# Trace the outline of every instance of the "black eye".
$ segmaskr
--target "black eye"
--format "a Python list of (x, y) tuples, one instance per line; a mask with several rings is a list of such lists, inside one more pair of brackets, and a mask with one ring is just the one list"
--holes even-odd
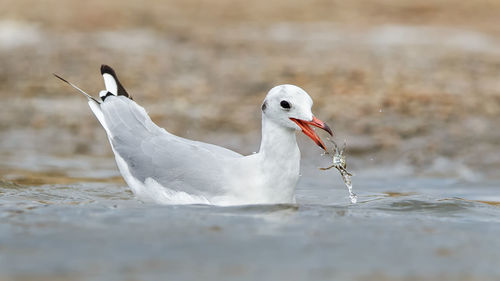
[(291, 105), (290, 107), (290, 103), (284, 100), (280, 102), (281, 107), (285, 109), (290, 109)]

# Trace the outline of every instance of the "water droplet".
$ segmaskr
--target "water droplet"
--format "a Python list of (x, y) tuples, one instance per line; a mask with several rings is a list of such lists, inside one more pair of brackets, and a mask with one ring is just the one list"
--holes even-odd
[(353, 193), (351, 193), (349, 197), (350, 197), (350, 200), (352, 204), (356, 204), (357, 202), (357, 195)]

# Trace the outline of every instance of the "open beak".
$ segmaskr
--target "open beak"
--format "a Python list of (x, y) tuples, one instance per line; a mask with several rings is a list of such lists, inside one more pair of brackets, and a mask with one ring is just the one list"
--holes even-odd
[(331, 130), (328, 125), (327, 125), (322, 121), (313, 116), (313, 118), (311, 121), (307, 121), (293, 118), (289, 118), (294, 122), (301, 128), (303, 133), (309, 137), (319, 146), (326, 151), (327, 150), (325, 145), (319, 137), (315, 132), (309, 125), (311, 125), (322, 129), (329, 133), (332, 137), (333, 136), (333, 132)]

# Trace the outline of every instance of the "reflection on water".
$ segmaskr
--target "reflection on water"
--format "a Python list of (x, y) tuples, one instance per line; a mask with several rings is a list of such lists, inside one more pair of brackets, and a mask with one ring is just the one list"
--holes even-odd
[(390, 197), (397, 197), (408, 196), (415, 195), (418, 193), (408, 192), (400, 192), (390, 191), (386, 191), (381, 193), (385, 194)]
[(454, 202), (429, 202), (418, 200), (401, 200), (403, 201), (394, 202), (389, 205), (389, 207), (384, 207), (378, 208), (379, 210), (396, 211), (408, 212), (415, 211), (430, 211), (435, 213), (448, 212), (456, 212), (464, 210), (472, 204), (462, 201), (455, 200)]

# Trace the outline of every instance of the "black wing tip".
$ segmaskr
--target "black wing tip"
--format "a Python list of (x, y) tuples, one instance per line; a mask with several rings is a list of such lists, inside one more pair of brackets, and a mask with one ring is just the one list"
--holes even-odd
[(120, 82), (113, 68), (112, 69), (109, 65), (103, 64), (101, 66), (101, 73), (102, 75), (107, 74), (111, 75), (115, 80), (117, 84), (118, 91), (117, 95), (120, 95), (125, 96), (131, 99), (132, 99)]
[(109, 74), (116, 78), (116, 74), (114, 70), (109, 65), (103, 64), (101, 66), (101, 74)]
[(108, 91), (106, 94), (106, 95), (100, 97), (102, 101), (105, 101), (106, 98), (110, 96), (115, 96), (115, 95)]

